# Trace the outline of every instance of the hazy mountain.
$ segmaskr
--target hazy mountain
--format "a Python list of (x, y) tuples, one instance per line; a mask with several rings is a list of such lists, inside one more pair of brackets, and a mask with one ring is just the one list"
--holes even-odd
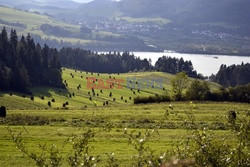
[[(9, 6), (16, 7), (27, 10), (36, 10), (40, 11), (43, 9), (47, 12), (51, 12), (50, 15), (54, 13), (53, 9), (57, 10), (61, 8), (64, 9), (70, 9), (73, 18), (74, 14), (78, 15), (101, 16), (110, 18), (119, 16), (142, 17), (160, 17), (172, 20), (172, 21), (180, 23), (216, 23), (220, 22), (234, 24), (249, 24), (248, 21), (250, 14), (250, 0), (122, 0), (118, 2), (111, 0), (94, 0), (88, 3), (78, 3), (72, 0), (4, 0), (0, 0), (0, 4)], [(58, 13), (63, 14), (69, 14), (62, 10), (56, 12), (58, 16)]]
[(109, 0), (94, 0), (94, 1), (84, 4), (81, 5), (77, 11), (79, 11), (76, 13), (80, 12), (80, 14), (94, 16), (111, 17), (116, 16), (119, 11), (118, 12), (117, 3), (115, 1)]
[(175, 21), (189, 23), (195, 23), (218, 22), (225, 22), (235, 24), (243, 24), (247, 23), (250, 15), (250, 0), (156, 0), (158, 1), (152, 0), (122, 0), (117, 6), (121, 12), (125, 15), (133, 17), (163, 17)]
[(52, 0), (54, 1), (48, 0), (0, 0), (0, 4), (6, 6), (19, 8), (25, 10), (34, 10), (39, 9), (39, 10), (44, 8), (47, 9), (48, 7), (52, 7), (66, 9), (72, 9), (77, 8), (82, 4), (69, 0)]
[(56, 0), (52, 1), (48, 0), (0, 0), (0, 4), (19, 8), (27, 10), (38, 11), (42, 13), (45, 12), (57, 19), (66, 22), (78, 25), (83, 25), (97, 32), (101, 31), (108, 32), (112, 34), (134, 36), (146, 42), (146, 45), (156, 47), (160, 49), (173, 50), (183, 52), (207, 53), (236, 54), (243, 54), (250, 53), (250, 24), (249, 20), (250, 12), (250, 0), (123, 0), (119, 1), (107, 0), (96, 0), (86, 3), (78, 3), (73, 0)]

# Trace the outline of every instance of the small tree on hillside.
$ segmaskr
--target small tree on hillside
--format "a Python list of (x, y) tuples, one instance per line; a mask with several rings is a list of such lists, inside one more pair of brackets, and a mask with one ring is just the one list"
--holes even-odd
[(190, 85), (187, 90), (186, 95), (189, 100), (198, 100), (196, 101), (206, 100), (206, 97), (210, 90), (208, 83), (205, 81), (194, 80)]
[(171, 81), (172, 88), (174, 95), (175, 100), (183, 100), (184, 97), (183, 92), (184, 90), (187, 86), (189, 80), (187, 74), (185, 72), (181, 72), (177, 74), (176, 73), (175, 79), (174, 77)]

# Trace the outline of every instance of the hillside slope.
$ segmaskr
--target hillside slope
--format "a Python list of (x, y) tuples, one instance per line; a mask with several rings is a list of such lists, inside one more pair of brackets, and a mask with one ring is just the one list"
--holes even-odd
[[(108, 101), (109, 105), (113, 105), (115, 106), (123, 104), (124, 105), (133, 103), (133, 98), (137, 96), (148, 96), (158, 94), (171, 94), (170, 80), (175, 76), (167, 73), (158, 72), (126, 73), (118, 75), (119, 74), (101, 74), (93, 73), (93, 75), (90, 73), (72, 70), (70, 69), (63, 69), (63, 80), (67, 82), (68, 85), (67, 90), (63, 89), (50, 88), (46, 87), (36, 87), (31, 89), (34, 95), (34, 101), (30, 100), (30, 96), (23, 97), (23, 94), (16, 94), (10, 95), (11, 92), (7, 93), (0, 92), (0, 106), (5, 105), (9, 109), (42, 109), (49, 108), (58, 109), (62, 107), (63, 103), (68, 102), (69, 104), (67, 107), (70, 109), (81, 109), (86, 107), (103, 106), (104, 102)], [(124, 79), (123, 89), (103, 89), (101, 94), (100, 89), (95, 91), (95, 95), (93, 95), (92, 90), (87, 88), (87, 77), (94, 77), (104, 79), (104, 83), (110, 76), (113, 78), (120, 79)], [(131, 77), (151, 79), (157, 79), (162, 78), (164, 82), (163, 86), (166, 90), (160, 89), (147, 89), (138, 91), (137, 89), (132, 89), (134, 90), (127, 89), (127, 78)], [(215, 89), (219, 88), (219, 85), (214, 83), (210, 83), (211, 88)], [(48, 101), (51, 101), (52, 107), (48, 107)], [(110, 92), (112, 92), (112, 97), (110, 97)], [(52, 99), (56, 100), (53, 104)], [(80, 89), (76, 88), (81, 85)], [(41, 99), (42, 96), (45, 99)], [(92, 100), (89, 100), (91, 96)], [(90, 95), (87, 93), (90, 92)]]
[(233, 24), (249, 24), (247, 21), (248, 17), (250, 14), (250, 2), (247, 0), (219, 0), (221, 1), (215, 0), (160, 0), (156, 1), (152, 0), (123, 0), (117, 3), (118, 8), (126, 15), (134, 17), (161, 17), (183, 22), (187, 23), (191, 21), (192, 23), (221, 22), (225, 22)]
[[(59, 21), (52, 17), (44, 15), (38, 13), (23, 11), (6, 7), (0, 7), (0, 28), (5, 26), (8, 30), (12, 29), (16, 29), (19, 35), (25, 35), (30, 33), (35, 40), (41, 44), (47, 43), (50, 47), (54, 47), (59, 48), (68, 46), (69, 47), (82, 48), (90, 50), (99, 51), (122, 50), (120, 51), (129, 50), (145, 50), (148, 48), (141, 39), (137, 38), (131, 43), (127, 39), (131, 37), (104, 31), (92, 31), (91, 34), (86, 34), (82, 33), (80, 28), (81, 26), (64, 22), (65, 21)], [(41, 26), (48, 27), (42, 30)]]

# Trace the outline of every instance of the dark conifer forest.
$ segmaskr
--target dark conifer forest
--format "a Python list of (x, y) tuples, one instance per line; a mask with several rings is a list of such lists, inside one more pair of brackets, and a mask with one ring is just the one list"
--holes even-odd
[(153, 68), (147, 59), (141, 60), (142, 59), (136, 57), (128, 52), (123, 52), (122, 54), (119, 52), (111, 52), (104, 54), (100, 54), (86, 50), (81, 49), (63, 48), (62, 48), (59, 53), (59, 58), (62, 65), (62, 66), (70, 68), (74, 68), (87, 71), (103, 73), (119, 73), (133, 71), (147, 71)]
[(230, 86), (243, 85), (250, 83), (250, 64), (248, 63), (244, 64), (243, 62), (241, 65), (232, 65), (227, 67), (226, 65), (221, 65), (219, 72), (214, 76), (214, 74), (211, 78), (211, 80), (220, 84), (226, 87)]
[(183, 58), (177, 59), (179, 58), (173, 58), (164, 56), (160, 58), (159, 58), (155, 65), (155, 68), (159, 71), (165, 72), (173, 74), (176, 74), (180, 72), (186, 72), (186, 74), (190, 77), (202, 79), (204, 77), (200, 74), (197, 74), (197, 72), (198, 71), (194, 70), (193, 65), (191, 61), (184, 61)]
[(23, 35), (19, 41), (17, 34), (15, 30), (11, 30), (9, 37), (5, 27), (0, 34), (0, 90), (14, 90), (20, 92), (30, 93), (28, 88), (32, 86), (49, 86), (61, 88), (65, 87), (62, 81), (61, 72), (61, 65), (58, 59), (57, 54), (58, 54), (57, 50), (53, 48), (49, 48), (46, 44), (43, 47), (39, 45), (39, 43), (36, 44), (29, 34), (25, 37)]

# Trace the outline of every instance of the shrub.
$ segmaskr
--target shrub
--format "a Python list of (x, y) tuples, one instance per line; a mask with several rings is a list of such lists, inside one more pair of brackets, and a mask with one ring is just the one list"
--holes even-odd
[(5, 106), (1, 106), (0, 109), (0, 117), (1, 117), (5, 118), (6, 116), (6, 107)]
[(44, 96), (41, 96), (41, 99), (44, 100)]
[(34, 96), (31, 96), (30, 98), (33, 102), (34, 100)]
[(52, 102), (55, 103), (55, 99), (53, 97)]
[(134, 98), (134, 104), (140, 104), (155, 103), (166, 102), (170, 102), (171, 100), (172, 99), (168, 96), (166, 95), (158, 96), (160, 95), (156, 95), (154, 96), (142, 97), (138, 96)]
[(52, 107), (51, 106), (51, 102), (49, 101), (48, 101), (48, 106)]
[(92, 97), (89, 97), (89, 100), (92, 101)]
[(69, 105), (69, 104), (68, 100), (65, 104), (68, 105)]
[(190, 100), (195, 100), (200, 101), (205, 100), (207, 96), (209, 91), (210, 91), (208, 83), (205, 81), (194, 80), (190, 85), (187, 90), (186, 95), (187, 99)]

